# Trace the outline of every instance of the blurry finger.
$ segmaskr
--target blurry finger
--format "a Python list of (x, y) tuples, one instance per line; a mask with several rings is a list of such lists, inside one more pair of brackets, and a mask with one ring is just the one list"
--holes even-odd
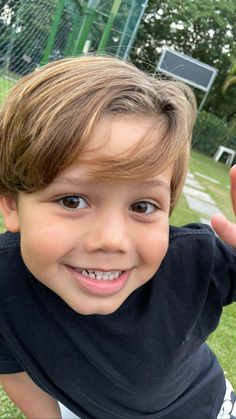
[(227, 220), (227, 218), (222, 214), (216, 214), (212, 217), (211, 222), (212, 226), (218, 236), (224, 241), (235, 248), (236, 248), (236, 225)]

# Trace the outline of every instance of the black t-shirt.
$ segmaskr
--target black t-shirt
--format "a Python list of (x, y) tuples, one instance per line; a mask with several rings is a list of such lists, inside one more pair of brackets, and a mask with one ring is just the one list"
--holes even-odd
[(84, 419), (215, 419), (223, 401), (225, 386), (223, 372), (214, 355), (204, 342), (212, 331), (217, 327), (223, 306), (236, 300), (236, 255), (232, 249), (221, 242), (208, 227), (196, 224), (180, 228), (171, 227), (169, 249), (158, 271), (150, 281), (132, 293), (117, 311), (109, 315), (81, 315), (73, 311), (62, 299), (32, 276), (23, 263), (20, 252), (18, 234), (6, 233), (0, 236), (0, 373), (12, 373), (24, 371), (43, 389)]

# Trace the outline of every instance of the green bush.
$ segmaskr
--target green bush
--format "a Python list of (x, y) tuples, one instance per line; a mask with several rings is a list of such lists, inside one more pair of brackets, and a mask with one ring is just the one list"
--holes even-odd
[(212, 114), (204, 111), (198, 113), (198, 115), (193, 134), (193, 148), (211, 157), (214, 155), (220, 145), (223, 145), (230, 148), (236, 150), (236, 128), (230, 126), (223, 120), (218, 118)]

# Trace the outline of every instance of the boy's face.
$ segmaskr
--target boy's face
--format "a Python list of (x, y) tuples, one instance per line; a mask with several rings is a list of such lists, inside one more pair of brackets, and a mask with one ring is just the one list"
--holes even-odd
[[(94, 157), (95, 151), (84, 150), (80, 160), (74, 163), (56, 177), (52, 183), (42, 190), (30, 194), (20, 193), (16, 207), (12, 201), (1, 205), (7, 228), (13, 231), (20, 230), (22, 256), (27, 267), (36, 278), (61, 297), (72, 309), (82, 314), (109, 314), (117, 310), (132, 292), (147, 282), (158, 269), (167, 251), (168, 243), (171, 168), (150, 179), (112, 182), (101, 181), (87, 176), (91, 168), (88, 160)], [(123, 151), (143, 138), (150, 128), (150, 123), (146, 118), (103, 119), (96, 127), (89, 143), (90, 148), (99, 145), (99, 151), (108, 157)]]

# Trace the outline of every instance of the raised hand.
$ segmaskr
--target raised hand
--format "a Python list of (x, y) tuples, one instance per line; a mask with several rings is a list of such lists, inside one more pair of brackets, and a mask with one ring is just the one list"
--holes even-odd
[[(236, 250), (236, 224), (231, 222), (222, 214), (216, 214), (212, 217), (211, 222), (212, 226), (219, 237), (224, 241), (235, 248)], [(236, 165), (234, 165), (230, 170), (229, 175), (230, 173), (231, 195), (231, 199), (234, 212), (235, 215), (236, 213)]]

